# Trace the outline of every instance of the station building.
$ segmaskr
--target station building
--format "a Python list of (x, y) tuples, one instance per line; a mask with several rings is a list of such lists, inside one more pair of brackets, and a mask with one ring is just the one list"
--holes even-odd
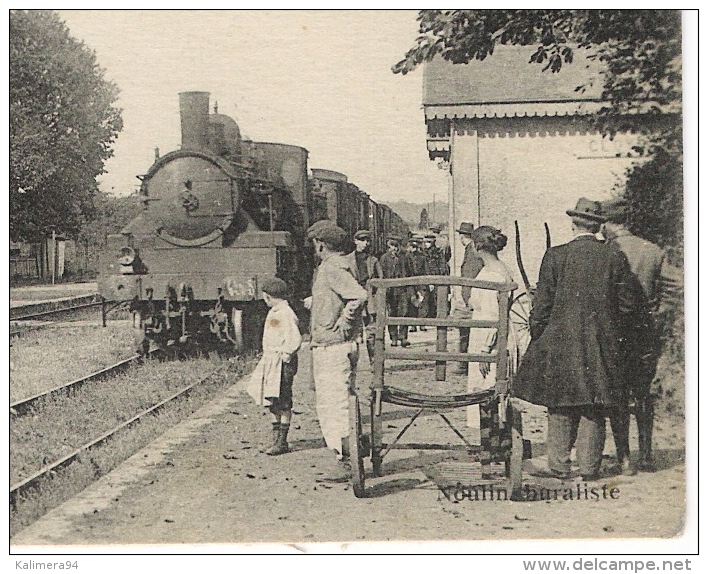
[(500, 257), (518, 274), (514, 249), (514, 222), (518, 220), (524, 264), (531, 283), (535, 284), (546, 245), (544, 222), (548, 223), (553, 246), (572, 239), (570, 218), (564, 212), (573, 208), (580, 196), (602, 201), (619, 192), (623, 185), (627, 169), (640, 158), (633, 148), (637, 141), (636, 134), (627, 132), (608, 139), (593, 128), (591, 117), (601, 108), (602, 73), (598, 63), (587, 59), (582, 50), (575, 50), (573, 63), (564, 65), (559, 73), (542, 71), (543, 65), (529, 63), (534, 46), (496, 46), (493, 54), (482, 61), (474, 60), (468, 64), (453, 64), (438, 57), (425, 65), (423, 99), (429, 157), (449, 171), (448, 197), (450, 238), (453, 251), (451, 266), (454, 274), (459, 274), (464, 250), (455, 231), (463, 220), (501, 228), (510, 240)]

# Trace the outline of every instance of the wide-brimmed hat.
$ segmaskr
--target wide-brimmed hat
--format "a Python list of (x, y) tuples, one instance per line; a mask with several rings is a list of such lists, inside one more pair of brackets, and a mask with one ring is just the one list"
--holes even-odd
[(607, 219), (601, 213), (601, 206), (600, 202), (591, 200), (587, 198), (583, 197), (579, 199), (575, 209), (567, 210), (566, 214), (572, 217), (577, 217), (600, 223), (604, 223)]
[(434, 226), (429, 227), (430, 231), (437, 233), (441, 232), (442, 228), (442, 227), (438, 225), (434, 225)]
[(456, 230), (457, 232), (458, 233), (466, 235), (471, 235), (474, 230), (474, 225), (470, 222), (461, 222), (459, 229)]
[(365, 230), (360, 230), (355, 233), (354, 238), (355, 240), (359, 240), (370, 239), (371, 237), (371, 231), (369, 230), (363, 229)]
[(399, 236), (392, 235), (387, 237), (387, 244), (393, 244), (400, 245), (401, 239)]
[(601, 215), (608, 221), (615, 223), (622, 223), (626, 222), (629, 212), (629, 203), (623, 198), (615, 198), (602, 202), (601, 207)]
[(437, 236), (432, 234), (427, 234), (424, 236), (424, 240), (426, 241), (430, 241), (435, 242), (437, 238)]

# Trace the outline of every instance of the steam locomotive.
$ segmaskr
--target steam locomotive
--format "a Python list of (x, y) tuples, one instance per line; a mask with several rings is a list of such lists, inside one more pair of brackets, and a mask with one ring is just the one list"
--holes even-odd
[(266, 311), (259, 289), (259, 278), (275, 275), (290, 283), (294, 303), (309, 294), (315, 258), (305, 233), (310, 224), (323, 218), (334, 221), (352, 236), (359, 228), (372, 230), (375, 251), (383, 251), (388, 235), (407, 236), (408, 226), (387, 206), (378, 204), (340, 173), (316, 168), (308, 175), (307, 149), (293, 145), (243, 140), (237, 123), (229, 116), (209, 111), (209, 92), (180, 93), (181, 148), (159, 157), (145, 175), (139, 176), (144, 211), (119, 233), (108, 237), (107, 247), (99, 256), (99, 291), (106, 301), (129, 301), (144, 334), (139, 350), (144, 353), (153, 348), (191, 351), (198, 349), (259, 347), (263, 316)]

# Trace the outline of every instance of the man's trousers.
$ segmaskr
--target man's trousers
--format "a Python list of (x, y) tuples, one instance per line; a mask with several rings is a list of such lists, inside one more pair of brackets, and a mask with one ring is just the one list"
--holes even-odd
[(570, 473), (570, 457), (571, 449), (575, 445), (578, 465), (581, 475), (585, 476), (599, 474), (605, 440), (605, 410), (603, 406), (597, 405), (584, 405), (569, 407), (548, 407), (548, 466), (551, 471), (562, 473)]
[(349, 436), (349, 414), (348, 409), (350, 393), (354, 391), (355, 386), (356, 368), (358, 360), (358, 343), (353, 341), (320, 347), (313, 347), (312, 351), (313, 363), (313, 377), (315, 382), (316, 398), (316, 409), (321, 430), (328, 448), (335, 450), (343, 455), (342, 439)]
[[(393, 288), (388, 290), (387, 295), (388, 315), (394, 317), (408, 317), (409, 301), (408, 289), (404, 288)], [(392, 342), (403, 341), (407, 341), (408, 337), (408, 326), (396, 325), (389, 325), (388, 328), (390, 338)]]

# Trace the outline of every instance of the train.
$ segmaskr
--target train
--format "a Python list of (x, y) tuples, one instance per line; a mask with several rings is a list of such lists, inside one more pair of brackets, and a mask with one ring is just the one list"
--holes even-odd
[(145, 175), (138, 175), (143, 211), (117, 234), (108, 236), (106, 246), (99, 255), (99, 294), (108, 302), (129, 302), (143, 335), (138, 349), (144, 354), (155, 348), (181, 351), (258, 348), (265, 311), (259, 284), (263, 277), (276, 275), (289, 283), (296, 312), (305, 313), (297, 304), (309, 293), (316, 259), (305, 231), (317, 220), (330, 219), (352, 236), (358, 229), (372, 230), (374, 251), (383, 252), (388, 236), (408, 236), (408, 225), (387, 206), (377, 203), (339, 172), (323, 169), (308, 169), (308, 150), (298, 145), (251, 141), (242, 137), (238, 124), (229, 116), (210, 110), (209, 92), (180, 92), (181, 148), (161, 156), (156, 149), (155, 161)]

